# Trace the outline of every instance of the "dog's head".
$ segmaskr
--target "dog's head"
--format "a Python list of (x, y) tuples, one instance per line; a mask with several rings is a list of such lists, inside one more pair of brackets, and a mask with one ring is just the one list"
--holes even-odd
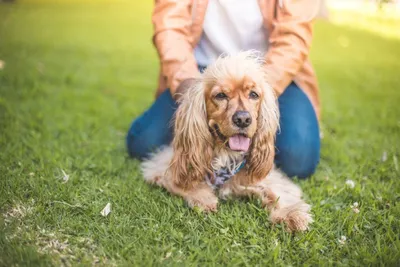
[(252, 140), (257, 131), (258, 125), (258, 118), (261, 110), (261, 106), (264, 96), (264, 91), (258, 77), (251, 77), (249, 74), (236, 77), (232, 75), (226, 76), (220, 79), (212, 80), (205, 84), (205, 100), (206, 104), (208, 125), (214, 138), (214, 142), (219, 145), (224, 145), (232, 150), (245, 153), (249, 151)]
[(174, 146), (175, 156), (171, 166), (175, 176), (182, 184), (201, 179), (209, 172), (213, 151), (217, 147), (225, 148), (235, 153), (247, 153), (247, 167), (250, 177), (257, 179), (265, 177), (272, 167), (274, 155), (274, 140), (278, 125), (278, 111), (275, 96), (272, 89), (267, 83), (261, 60), (253, 52), (242, 52), (237, 55), (222, 57), (207, 68), (195, 86), (186, 92), (176, 113)]

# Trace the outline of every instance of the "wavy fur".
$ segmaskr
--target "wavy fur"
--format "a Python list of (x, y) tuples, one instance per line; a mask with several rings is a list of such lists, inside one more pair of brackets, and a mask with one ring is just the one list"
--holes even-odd
[(203, 82), (198, 82), (184, 94), (175, 116), (175, 134), (173, 142), (174, 156), (171, 163), (170, 170), (176, 184), (186, 188), (192, 187), (193, 183), (202, 181), (206, 174), (211, 173), (210, 164), (212, 157), (212, 139), (211, 134), (208, 128), (206, 113), (206, 106), (204, 96)]
[[(207, 69), (195, 85), (182, 96), (180, 105), (176, 113), (174, 122), (175, 134), (172, 146), (164, 148), (153, 155), (149, 160), (142, 163), (143, 174), (147, 182), (156, 184), (165, 188), (170, 192), (184, 198), (191, 207), (195, 206), (206, 211), (216, 211), (218, 199), (214, 191), (205, 181), (206, 175), (212, 175), (212, 171), (226, 167), (236, 169), (246, 155), (247, 159), (246, 168), (240, 171), (224, 184), (219, 190), (219, 197), (224, 198), (230, 196), (246, 196), (253, 195), (261, 199), (263, 206), (270, 211), (270, 220), (274, 223), (284, 222), (287, 226), (289, 231), (303, 231), (307, 229), (312, 221), (310, 206), (302, 200), (302, 191), (282, 173), (273, 168), (275, 135), (279, 127), (279, 116), (277, 102), (272, 88), (268, 85), (263, 68), (263, 62), (257, 53), (251, 51), (221, 57)], [(253, 135), (249, 155), (229, 149), (224, 144), (216, 146), (216, 142), (221, 142), (210, 129), (208, 113), (208, 105), (218, 105), (207, 99), (206, 92), (220, 81), (230, 81), (237, 86), (243, 86), (248, 76), (262, 92), (261, 102), (249, 102), (253, 111), (257, 106), (256, 119), (256, 127)], [(231, 115), (230, 110), (222, 108), (222, 121), (227, 122)], [(225, 122), (224, 127), (230, 128), (229, 124)]]
[(258, 118), (258, 128), (255, 137), (253, 138), (253, 142), (249, 160), (248, 171), (251, 181), (254, 182), (261, 180), (269, 173), (273, 166), (275, 153), (275, 136), (279, 126), (279, 113), (276, 98), (271, 87), (266, 81), (265, 76), (261, 84), (264, 94)]

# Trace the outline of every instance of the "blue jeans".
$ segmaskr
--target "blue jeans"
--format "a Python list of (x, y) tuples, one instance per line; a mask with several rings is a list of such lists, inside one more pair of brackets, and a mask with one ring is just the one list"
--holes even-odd
[[(295, 83), (291, 83), (284, 92), (278, 99), (280, 114), (280, 130), (277, 134), (276, 141), (276, 148), (275, 165), (290, 177), (296, 176), (300, 178), (306, 178), (313, 174), (318, 164), (320, 156), (320, 142), (318, 121), (314, 110), (309, 99), (304, 93)], [(170, 123), (177, 106), (171, 95), (169, 90), (166, 91), (160, 95), (149, 109), (139, 117), (134, 120), (128, 132), (127, 139), (127, 144), (129, 155), (139, 159), (145, 158), (151, 152), (158, 147), (171, 143), (173, 136), (173, 128)]]

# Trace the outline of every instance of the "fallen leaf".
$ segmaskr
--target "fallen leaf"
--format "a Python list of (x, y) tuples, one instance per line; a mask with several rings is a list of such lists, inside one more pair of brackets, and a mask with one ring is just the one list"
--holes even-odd
[(111, 211), (111, 203), (107, 203), (107, 204), (101, 212), (101, 215), (105, 217), (108, 216), (108, 215)]
[(382, 155), (381, 160), (383, 162), (387, 161), (387, 153), (385, 150)]
[(0, 60), (0, 71), (2, 68), (3, 70), (5, 66), (5, 62), (2, 60)]
[(65, 171), (61, 169), (63, 175), (62, 180), (63, 178), (63, 183), (64, 183), (68, 182), (69, 178), (69, 175), (65, 173)]

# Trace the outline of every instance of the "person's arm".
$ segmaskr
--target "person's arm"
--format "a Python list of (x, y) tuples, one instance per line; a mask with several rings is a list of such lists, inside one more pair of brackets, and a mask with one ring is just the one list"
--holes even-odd
[(191, 44), (192, 40), (190, 29), (192, 23), (191, 6), (191, 0), (156, 0), (152, 18), (154, 29), (153, 41), (159, 55), (161, 67), (161, 71), (172, 94), (174, 97), (178, 87), (180, 92), (182, 89), (181, 83), (188, 79), (195, 78), (199, 73), (192, 46)]
[(273, 22), (273, 29), (270, 33), (269, 42), (269, 49), (266, 55), (266, 72), (269, 82), (279, 97), (291, 82), (301, 68), (308, 57), (312, 39), (312, 21), (317, 15), (319, 8), (319, 0), (277, 0), (276, 15)]

